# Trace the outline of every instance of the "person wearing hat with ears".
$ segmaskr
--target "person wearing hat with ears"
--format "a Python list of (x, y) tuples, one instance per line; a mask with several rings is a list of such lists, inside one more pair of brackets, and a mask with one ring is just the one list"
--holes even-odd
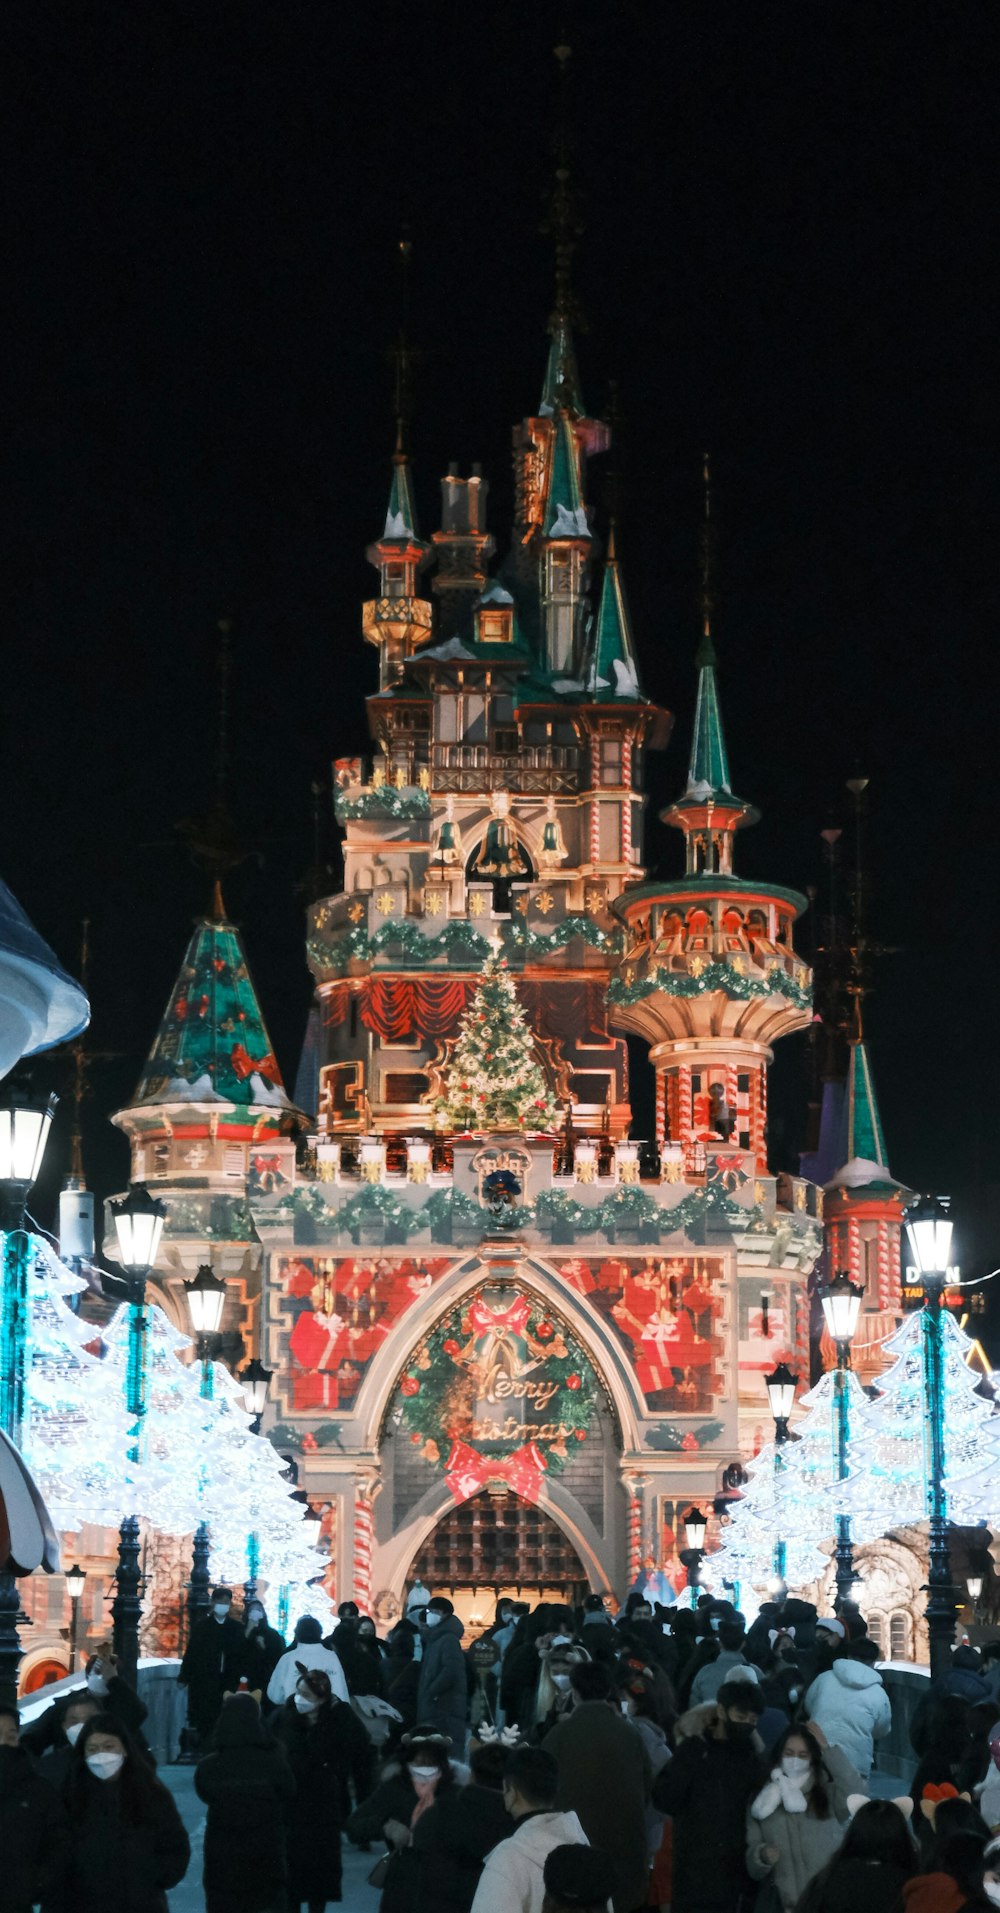
[(195, 1772), (195, 1791), (207, 1807), (203, 1877), (207, 1913), (269, 1913), (284, 1906), (287, 1874), (286, 1816), (295, 1795), (295, 1782), (282, 1749), (275, 1745), (262, 1721), (258, 1700), (247, 1691), (226, 1696), (213, 1735), (212, 1750), (200, 1760)]
[(543, 1873), (545, 1891), (542, 1913), (606, 1913), (616, 1886), (617, 1870), (612, 1856), (589, 1846), (568, 1845), (552, 1849), (546, 1860)]
[(378, 1877), (371, 1883), (383, 1885), (380, 1913), (402, 1913), (411, 1906), (417, 1872), (411, 1849), (414, 1830), (421, 1817), (455, 1785), (455, 1776), (449, 1757), (450, 1741), (430, 1724), (420, 1724), (401, 1738), (395, 1759), (385, 1765), (373, 1794), (356, 1806), (345, 1827), (349, 1840), (363, 1848), (378, 1837), (385, 1839), (389, 1852), (374, 1870)]
[(806, 1717), (820, 1727), (828, 1743), (841, 1749), (864, 1781), (870, 1775), (874, 1759), (874, 1743), (888, 1734), (891, 1727), (891, 1708), (881, 1677), (874, 1667), (856, 1658), (845, 1642), (845, 1631), (839, 1621), (824, 1619), (817, 1624), (817, 1631), (838, 1632), (839, 1647), (832, 1666), (813, 1680), (805, 1695), (804, 1708)]
[(188, 1722), (203, 1747), (207, 1744), (220, 1712), (224, 1694), (235, 1690), (244, 1671), (245, 1642), (243, 1629), (232, 1615), (232, 1593), (227, 1587), (219, 1586), (212, 1591), (210, 1612), (193, 1627), (178, 1673), (178, 1683), (188, 1691)]
[(341, 1828), (350, 1806), (350, 1793), (361, 1803), (371, 1790), (373, 1760), (370, 1738), (349, 1703), (334, 1697), (328, 1673), (299, 1661), (297, 1688), (273, 1722), (276, 1738), (285, 1752), (295, 1783), (295, 1795), (288, 1813), (288, 1898), (292, 1909), (305, 1904), (309, 1913), (321, 1913), (328, 1901), (340, 1902), (342, 1881)]
[(505, 1762), (503, 1796), (507, 1812), (516, 1823), (514, 1832), (500, 1842), (487, 1857), (470, 1913), (542, 1913), (545, 1897), (544, 1866), (552, 1849), (569, 1844), (587, 1845), (586, 1835), (575, 1811), (559, 1811), (555, 1805), (560, 1773), (553, 1756), (543, 1749), (522, 1745), (511, 1750)]
[(423, 1648), (417, 1696), (417, 1712), (419, 1720), (433, 1723), (436, 1730), (449, 1738), (457, 1758), (461, 1758), (465, 1746), (469, 1701), (468, 1675), (461, 1643), (464, 1631), (450, 1600), (442, 1596), (435, 1596), (429, 1601), (422, 1636)]

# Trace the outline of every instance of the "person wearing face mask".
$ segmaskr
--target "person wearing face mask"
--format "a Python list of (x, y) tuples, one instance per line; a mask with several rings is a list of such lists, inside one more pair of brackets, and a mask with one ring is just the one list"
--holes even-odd
[(286, 1650), (286, 1645), (280, 1633), (269, 1625), (263, 1603), (255, 1598), (246, 1603), (243, 1620), (244, 1652), (242, 1671), (251, 1690), (266, 1690), (274, 1669)]
[(528, 1738), (540, 1745), (550, 1730), (574, 1709), (576, 1702), (571, 1677), (574, 1666), (589, 1663), (591, 1657), (585, 1649), (559, 1635), (549, 1643), (540, 1643), (540, 1669), (535, 1704), (535, 1723)]
[(327, 1642), (339, 1656), (351, 1696), (361, 1696), (385, 1698), (385, 1680), (373, 1622), (369, 1617), (359, 1617), (356, 1613), (352, 1616), (345, 1616)]
[(43, 1899), (51, 1903), (61, 1892), (69, 1859), (69, 1831), (66, 1813), (54, 1789), (36, 1772), (27, 1750), (20, 1743), (17, 1708), (0, 1704), (0, 1913), (30, 1913), (34, 1903)]
[(839, 1749), (824, 1745), (817, 1730), (789, 1727), (773, 1749), (770, 1777), (750, 1803), (747, 1820), (747, 1866), (753, 1880), (768, 1881), (776, 1913), (792, 1913), (807, 1886), (839, 1849), (844, 1827), (849, 1820), (848, 1796), (864, 1792), (860, 1778)]
[(154, 1766), (155, 1761), (142, 1732), (142, 1727), (147, 1718), (147, 1709), (137, 1694), (119, 1674), (118, 1663), (110, 1640), (99, 1644), (87, 1659), (84, 1672), (85, 1686), (57, 1699), (22, 1733), (22, 1743), (35, 1758), (57, 1752), (67, 1755), (68, 1744), (65, 1732), (65, 1724), (70, 1708), (85, 1696), (92, 1702), (91, 1711), (101, 1711), (112, 1715), (128, 1731), (141, 1754)]
[[(350, 1705), (334, 1696), (327, 1673), (299, 1662), (297, 1689), (274, 1719), (274, 1731), (286, 1755), (296, 1786), (294, 1802), (288, 1817), (289, 1867), (288, 1902), (293, 1910), (304, 1904), (310, 1913), (321, 1913), (327, 1902), (341, 1900), (341, 1827), (352, 1805), (366, 1800), (372, 1786), (373, 1753), (367, 1733)], [(315, 1838), (318, 1829), (323, 1828), (323, 1839)]]
[(73, 1750), (87, 1720), (102, 1710), (100, 1702), (89, 1692), (71, 1693), (61, 1714), (61, 1723), (55, 1737), (42, 1755), (39, 1764), (39, 1771), (54, 1789), (61, 1794), (67, 1782), (71, 1766)]
[(464, 1629), (449, 1599), (437, 1595), (429, 1601), (423, 1631), (423, 1648), (417, 1696), (418, 1720), (431, 1722), (439, 1733), (449, 1738), (457, 1757), (461, 1758), (465, 1746), (469, 1700), (469, 1688), (465, 1660), (461, 1645)]
[(456, 1784), (449, 1756), (450, 1742), (430, 1724), (420, 1724), (401, 1738), (396, 1757), (383, 1767), (379, 1783), (368, 1799), (357, 1805), (347, 1821), (346, 1832), (351, 1841), (362, 1847), (381, 1837), (389, 1851), (377, 1869), (377, 1881), (383, 1888), (380, 1913), (402, 1913), (411, 1906), (418, 1872), (411, 1851), (414, 1829), (424, 1813)]
[(344, 1670), (337, 1652), (323, 1644), (321, 1625), (314, 1616), (305, 1615), (296, 1622), (292, 1646), (281, 1656), (274, 1669), (267, 1687), (267, 1699), (274, 1707), (282, 1707), (295, 1692), (299, 1681), (299, 1662), (311, 1668), (321, 1668), (329, 1677), (332, 1690), (338, 1699), (348, 1701), (350, 1697)]
[[(652, 1805), (673, 1817), (673, 1913), (735, 1913), (743, 1894), (749, 1899), (752, 1889), (746, 1865), (746, 1815), (749, 1802), (759, 1791), (762, 1773), (753, 1735), (764, 1703), (755, 1681), (725, 1682), (698, 1729), (676, 1744), (674, 1756), (652, 1783)], [(686, 1724), (682, 1719), (676, 1730), (678, 1737)]]
[[(627, 1679), (618, 1689), (622, 1714), (644, 1745), (653, 1780), (672, 1757), (663, 1720), (658, 1710), (656, 1689), (650, 1669), (639, 1673), (630, 1671)], [(648, 1864), (651, 1870), (649, 1905), (657, 1905), (669, 1901), (669, 1855), (663, 1852), (666, 1816), (647, 1801), (645, 1812)]]
[(207, 1807), (203, 1877), (206, 1913), (267, 1913), (284, 1906), (287, 1877), (287, 1844), (285, 1818), (294, 1801), (295, 1783), (283, 1750), (274, 1744), (264, 1726), (258, 1704), (252, 1695), (237, 1693), (226, 1698), (214, 1731), (212, 1751), (199, 1762), (195, 1774), (195, 1790)]
[(236, 1689), (245, 1669), (246, 1644), (242, 1627), (232, 1615), (232, 1596), (229, 1588), (217, 1587), (212, 1591), (210, 1612), (193, 1627), (179, 1670), (178, 1683), (187, 1689), (188, 1724), (203, 1749), (207, 1746), (221, 1710), (224, 1693)]
[(110, 1714), (98, 1714), (87, 1720), (75, 1745), (67, 1790), (71, 1853), (61, 1904), (70, 1913), (168, 1913), (166, 1892), (183, 1878), (190, 1860), (190, 1843), (173, 1798), (136, 1751), (128, 1733)]

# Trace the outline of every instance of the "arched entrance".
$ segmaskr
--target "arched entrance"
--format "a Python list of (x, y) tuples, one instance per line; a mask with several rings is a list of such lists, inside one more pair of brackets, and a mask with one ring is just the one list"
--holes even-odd
[[(475, 1592), (497, 1597), (503, 1590), (532, 1601), (562, 1598), (572, 1602), (581, 1601), (589, 1587), (588, 1575), (571, 1541), (549, 1514), (509, 1492), (494, 1494), (484, 1490), (451, 1510), (426, 1539), (413, 1564), (409, 1578), (418, 1579), (436, 1592)], [(468, 1602), (455, 1603), (465, 1612)]]

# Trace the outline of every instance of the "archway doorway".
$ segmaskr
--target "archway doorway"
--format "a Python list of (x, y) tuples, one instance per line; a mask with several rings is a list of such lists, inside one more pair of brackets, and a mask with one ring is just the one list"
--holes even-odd
[(590, 1588), (587, 1573), (572, 1543), (548, 1513), (508, 1492), (494, 1494), (484, 1490), (451, 1510), (431, 1533), (412, 1564), (409, 1579), (419, 1579), (434, 1592), (448, 1594), (473, 1636), (492, 1619), (492, 1608), (502, 1592), (535, 1603), (543, 1600), (579, 1603)]

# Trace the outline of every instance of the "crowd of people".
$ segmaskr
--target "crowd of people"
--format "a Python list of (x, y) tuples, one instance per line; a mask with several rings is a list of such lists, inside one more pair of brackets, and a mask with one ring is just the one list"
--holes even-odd
[[(930, 1683), (909, 1727), (916, 1770), (907, 1797), (869, 1798), (877, 1747), (893, 1723), (873, 1644), (854, 1603), (830, 1617), (793, 1598), (767, 1604), (749, 1629), (731, 1603), (703, 1595), (694, 1608), (661, 1608), (636, 1592), (616, 1616), (598, 1594), (573, 1607), (500, 1598), (492, 1624), (468, 1648), (451, 1600), (417, 1585), (385, 1641), (353, 1602), (343, 1603), (331, 1635), (305, 1616), (288, 1647), (256, 1600), (237, 1618), (228, 1589), (215, 1589), (209, 1614), (195, 1626), (180, 1670), (196, 1754), (195, 1788), (206, 1809), (203, 1876), (206, 1913), (319, 1913), (342, 1898), (342, 1838), (367, 1853), (372, 1913), (643, 1913), (972, 1913), (1000, 1905), (1000, 1647), (956, 1649), (948, 1673)], [(0, 1708), (0, 1913), (167, 1913), (167, 1894), (190, 1865), (189, 1837), (143, 1735), (144, 1709), (107, 1647), (87, 1662), (85, 1686), (56, 1701), (22, 1730), (16, 1708)]]

